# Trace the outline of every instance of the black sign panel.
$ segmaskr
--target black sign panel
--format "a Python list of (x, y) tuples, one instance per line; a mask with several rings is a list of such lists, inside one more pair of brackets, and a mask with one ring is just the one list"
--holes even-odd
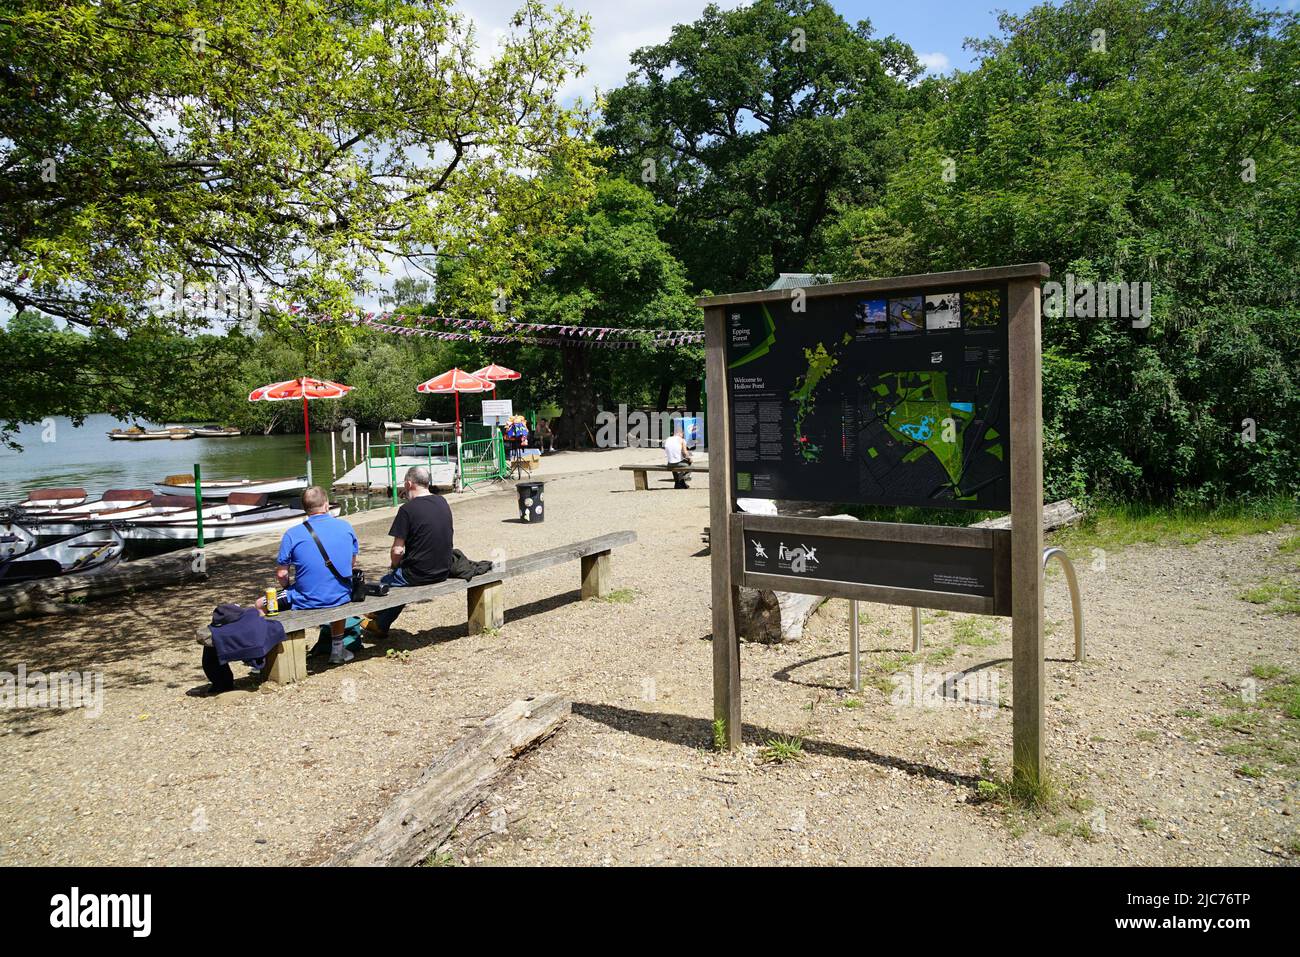
[(863, 294), (797, 298), (725, 307), (734, 493), (739, 496), (846, 503), (1002, 510), (1010, 509), (1006, 285), (987, 287), (928, 288), (882, 295)]
[[(744, 572), (786, 576), (794, 579), (828, 581), (995, 598), (995, 566), (993, 549), (920, 542), (877, 540), (744, 529), (743, 534)], [(791, 582), (790, 591), (801, 591), (797, 583)]]

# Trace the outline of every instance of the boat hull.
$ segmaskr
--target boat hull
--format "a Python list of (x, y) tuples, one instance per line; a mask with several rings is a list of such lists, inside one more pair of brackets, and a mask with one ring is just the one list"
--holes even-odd
[[(205, 543), (260, 534), (281, 533), (306, 519), (305, 511), (284, 506), (268, 506), (222, 517), (205, 518), (203, 530)], [(119, 525), (115, 530), (125, 541), (134, 543), (167, 542), (181, 543), (197, 541), (197, 523), (192, 520), (155, 520), (144, 519)], [(340, 510), (338, 506), (331, 506), (330, 513), (337, 516)]]
[[(255, 494), (278, 495), (292, 494), (307, 489), (307, 481), (305, 477), (288, 478), (260, 481), (253, 480), (204, 482), (201, 487), (204, 500), (223, 499), (236, 492)], [(155, 487), (173, 494), (194, 496), (194, 482), (175, 484), (155, 483)]]
[(108, 570), (121, 560), (125, 547), (124, 539), (113, 529), (93, 529), (74, 536), (69, 536), (27, 552), (19, 557), (0, 563), (0, 585), (18, 584), (71, 574), (84, 575)]

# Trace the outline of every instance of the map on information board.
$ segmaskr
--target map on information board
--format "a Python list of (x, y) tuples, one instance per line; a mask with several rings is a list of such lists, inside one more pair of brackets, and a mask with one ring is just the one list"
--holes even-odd
[(1010, 508), (1006, 288), (927, 289), (892, 295), (831, 295), (726, 306), (726, 340), (731, 417), (734, 492), (739, 496), (847, 503), (1003, 510)]

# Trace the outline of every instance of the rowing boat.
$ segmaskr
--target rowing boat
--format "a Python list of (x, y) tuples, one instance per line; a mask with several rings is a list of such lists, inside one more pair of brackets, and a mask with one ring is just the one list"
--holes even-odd
[[(239, 492), (272, 495), (283, 495), (301, 491), (307, 488), (307, 480), (305, 476), (263, 480), (241, 479), (231, 480), (203, 481), (201, 491), (204, 499), (222, 499)], [(174, 494), (187, 494), (193, 498), (195, 488), (194, 475), (185, 474), (169, 476), (154, 486)]]
[[(306, 511), (283, 505), (268, 505), (239, 512), (225, 512), (218, 510), (211, 515), (205, 514), (203, 528), (204, 542), (285, 531), (306, 519)], [(124, 540), (130, 542), (183, 542), (196, 541), (198, 536), (197, 522), (192, 513), (187, 517), (174, 516), (146, 517), (113, 523), (113, 527)], [(337, 516), (340, 511), (340, 506), (330, 506), (330, 514)]]
[(0, 562), (0, 584), (11, 584), (55, 577), (67, 574), (84, 574), (105, 570), (120, 562), (125, 545), (122, 537), (112, 529), (100, 528), (65, 537), (42, 547), (28, 551), (20, 556)]
[(37, 536), (25, 527), (14, 525), (0, 527), (0, 561), (11, 559), (30, 551), (36, 544)]

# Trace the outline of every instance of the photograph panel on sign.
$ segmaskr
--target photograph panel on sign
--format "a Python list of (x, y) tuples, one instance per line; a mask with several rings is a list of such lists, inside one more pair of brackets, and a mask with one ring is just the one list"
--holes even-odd
[(960, 294), (955, 292), (925, 295), (925, 325), (927, 330), (940, 330), (957, 329), (961, 327)]
[(924, 331), (924, 304), (922, 296), (909, 296), (889, 300), (888, 307), (889, 331), (893, 333), (912, 333)]

